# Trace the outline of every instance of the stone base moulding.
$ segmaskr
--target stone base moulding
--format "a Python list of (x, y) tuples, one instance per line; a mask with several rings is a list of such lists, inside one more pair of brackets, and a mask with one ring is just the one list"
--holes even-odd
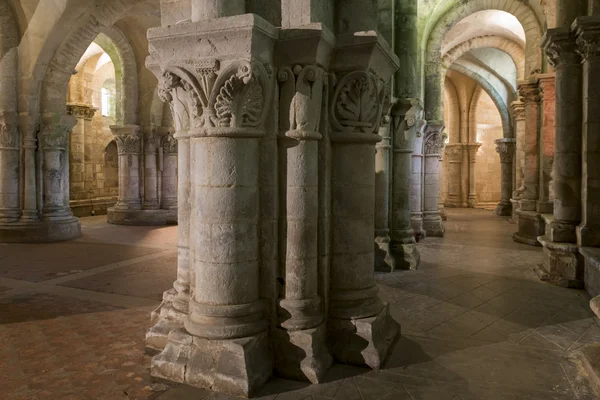
[(184, 328), (170, 331), (168, 338), (168, 342), (164, 350), (152, 359), (151, 375), (156, 378), (183, 383), (209, 390), (216, 390), (238, 396), (251, 397), (265, 384), (270, 377), (273, 366), (273, 361), (270, 355), (268, 337), (266, 332), (238, 339), (218, 340), (206, 339), (191, 335)]
[(545, 232), (545, 223), (540, 214), (536, 213), (538, 212), (517, 210), (518, 222), (518, 231), (513, 236), (513, 240), (516, 242), (533, 246), (542, 246), (538, 241), (538, 237), (542, 236)]
[(579, 250), (585, 261), (584, 272), (584, 280), (586, 289), (589, 294), (596, 299), (597, 311), (598, 316), (600, 319), (600, 248), (582, 247)]
[(145, 352), (150, 355), (155, 355), (161, 352), (166, 346), (168, 342), (168, 336), (171, 331), (184, 327), (184, 321), (189, 311), (189, 303), (181, 304), (181, 299), (178, 299), (178, 293), (175, 288), (171, 288), (163, 293), (163, 299), (159, 307), (151, 313), (151, 326), (146, 333)]
[(0, 243), (47, 243), (71, 240), (81, 237), (81, 226), (78, 218), (73, 217), (68, 219), (55, 221), (45, 221), (19, 222), (14, 223), (0, 224)]
[(157, 226), (173, 224), (177, 224), (177, 209), (165, 210), (166, 209), (153, 210), (121, 210), (114, 208), (109, 208), (107, 215), (107, 222), (112, 224), (119, 225), (146, 226)]
[(498, 216), (512, 216), (513, 212), (513, 206), (512, 202), (508, 202), (508, 203), (501, 201), (502, 202), (498, 203), (494, 211), (494, 214)]
[(379, 236), (375, 238), (374, 254), (375, 266), (375, 271), (388, 272), (392, 272), (396, 270), (396, 261), (390, 250), (390, 238)]
[(445, 232), (445, 227), (443, 226), (443, 222), (439, 212), (434, 212), (428, 215), (428, 212), (424, 212), (423, 223), (423, 229), (425, 232), (427, 237), (443, 237)]
[(328, 343), (330, 352), (337, 361), (346, 364), (361, 366), (367, 366), (375, 370), (379, 370), (383, 364), (391, 346), (400, 333), (400, 326), (392, 317), (389, 311), (389, 305), (385, 304), (377, 316), (347, 320), (330, 318), (328, 322)]
[(391, 252), (395, 261), (396, 269), (407, 270), (414, 270), (418, 269), (420, 262), (420, 254), (418, 250), (414, 241), (411, 243), (399, 243), (391, 244)]
[(88, 216), (97, 215), (104, 215), (108, 213), (108, 209), (114, 206), (117, 201), (117, 197), (106, 197), (108, 198), (103, 198), (80, 200), (70, 200), (70, 208), (74, 215), (74, 216), (79, 218)]
[(534, 269), (540, 280), (564, 287), (582, 289), (584, 288), (584, 264), (582, 255), (579, 253), (579, 249), (576, 244), (568, 243), (559, 243), (549, 241), (546, 236), (539, 236), (538, 241), (544, 246), (545, 259), (544, 263), (540, 264)]

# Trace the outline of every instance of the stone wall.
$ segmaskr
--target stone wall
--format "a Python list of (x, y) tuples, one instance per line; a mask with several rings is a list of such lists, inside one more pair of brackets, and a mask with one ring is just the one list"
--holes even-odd
[(490, 207), (494, 208), (501, 198), (501, 164), (496, 148), (495, 140), (503, 138), (502, 122), (498, 111), (492, 100), (487, 93), (482, 92), (476, 107), (476, 121), (472, 121), (476, 124), (477, 142), (482, 143), (477, 154), (475, 169), (476, 179), (476, 189), (479, 207)]

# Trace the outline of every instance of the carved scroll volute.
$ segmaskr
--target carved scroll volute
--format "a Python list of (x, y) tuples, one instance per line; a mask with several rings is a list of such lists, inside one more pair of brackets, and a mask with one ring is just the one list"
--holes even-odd
[(297, 65), (292, 70), (288, 67), (280, 69), (278, 76), (280, 84), (280, 130), (284, 132), (296, 131), (309, 134), (318, 132), (322, 106), (324, 83), (324, 73), (322, 69), (315, 66), (308, 66), (304, 67)]
[(347, 74), (339, 81), (333, 97), (331, 117), (331, 123), (334, 129), (340, 132), (353, 132), (369, 134), (373, 134), (379, 126), (381, 114), (382, 93), (379, 83), (373, 74), (362, 71), (358, 71)]

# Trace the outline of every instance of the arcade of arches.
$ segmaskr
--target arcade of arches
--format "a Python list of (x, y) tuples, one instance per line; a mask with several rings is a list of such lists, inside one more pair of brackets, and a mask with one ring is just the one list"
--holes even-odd
[(600, 2), (591, 0), (0, 0), (0, 338), (9, 345), (1, 351), (0, 377), (5, 399), (203, 398), (212, 395), (315, 399), (495, 399), (514, 398), (593, 399), (600, 395), (600, 119)]

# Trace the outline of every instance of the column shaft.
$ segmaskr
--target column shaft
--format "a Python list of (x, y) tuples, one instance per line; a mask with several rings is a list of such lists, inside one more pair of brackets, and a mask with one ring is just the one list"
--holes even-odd
[(436, 237), (443, 237), (444, 233), (444, 228), (438, 206), (439, 189), (440, 179), (440, 167), (439, 158), (444, 150), (445, 142), (445, 136), (443, 135), (444, 125), (440, 123), (429, 123), (426, 129), (424, 140), (424, 193), (423, 216), (423, 226), (427, 236)]
[(450, 207), (461, 207), (461, 174), (463, 157), (464, 145), (461, 143), (451, 143), (446, 146), (445, 152), (448, 163), (448, 174), (447, 178), (448, 186), (448, 192), (446, 201), (446, 205)]
[(173, 209), (177, 208), (178, 196), (177, 194), (178, 190), (177, 170), (178, 160), (178, 145), (177, 141), (172, 134), (168, 134), (162, 138), (162, 180), (161, 189), (162, 191), (160, 209)]
[(539, 191), (537, 205), (537, 212), (541, 214), (552, 214), (554, 206), (554, 199), (552, 179), (554, 159), (555, 135), (555, 115), (556, 105), (555, 86), (554, 75), (540, 76), (539, 81), (539, 90), (541, 98), (541, 121), (539, 152), (539, 162), (540, 166), (539, 171)]
[(501, 199), (495, 210), (495, 214), (501, 216), (508, 216), (512, 215), (512, 205), (510, 200), (513, 192), (513, 163), (514, 157), (515, 139), (498, 139), (496, 142), (496, 150), (500, 157), (501, 169)]
[(143, 210), (155, 210), (159, 208), (159, 195), (158, 168), (159, 164), (158, 159), (158, 152), (157, 147), (159, 139), (153, 130), (144, 134), (144, 195)]
[(20, 137), (17, 124), (16, 113), (0, 112), (0, 169), (2, 172), (0, 175), (0, 223), (17, 222), (21, 216), (19, 174)]

